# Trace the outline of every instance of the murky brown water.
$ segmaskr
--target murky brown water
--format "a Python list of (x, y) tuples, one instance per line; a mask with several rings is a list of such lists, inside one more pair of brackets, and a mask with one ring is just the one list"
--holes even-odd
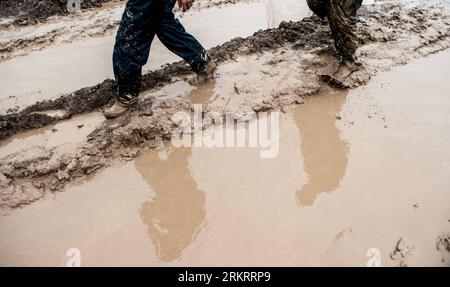
[(321, 95), (306, 100), (304, 105), (296, 110), (294, 117), (301, 134), (300, 150), (303, 155), (305, 170), (308, 175), (308, 182), (299, 189), (296, 194), (297, 201), (299, 205), (312, 206), (318, 196), (322, 193), (335, 191), (339, 186), (347, 168), (349, 147), (347, 142), (340, 135), (340, 131), (336, 125), (336, 119), (340, 117), (339, 114), (346, 100), (347, 92), (345, 91), (333, 94)]
[[(400, 237), (415, 249), (404, 261), (409, 265), (448, 266), (450, 255), (436, 250), (435, 241), (439, 235), (450, 230), (450, 149), (450, 106), (448, 74), (450, 52), (446, 51), (379, 75), (366, 86), (351, 91), (320, 95), (309, 98), (293, 112), (282, 114), (280, 121), (280, 154), (274, 159), (260, 159), (259, 148), (174, 148), (169, 145), (157, 151), (149, 151), (134, 161), (107, 169), (66, 191), (22, 209), (17, 209), (0, 219), (0, 265), (65, 265), (67, 248), (80, 248), (82, 265), (148, 265), (152, 266), (181, 265), (282, 266), (339, 265), (365, 266), (368, 259), (366, 253), (369, 248), (378, 248), (381, 253), (381, 264), (385, 266), (398, 265), (389, 255)], [(201, 103), (214, 98), (214, 86), (206, 86), (201, 90), (190, 91), (190, 96)], [(186, 92), (185, 85), (181, 83), (171, 89)]]

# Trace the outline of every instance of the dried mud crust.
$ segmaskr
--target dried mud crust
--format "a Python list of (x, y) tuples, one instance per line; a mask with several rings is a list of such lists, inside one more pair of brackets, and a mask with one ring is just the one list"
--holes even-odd
[[(328, 25), (316, 17), (308, 17), (299, 22), (282, 22), (278, 28), (258, 32), (246, 39), (236, 38), (209, 51), (222, 67), (236, 65), (236, 71), (243, 71), (235, 80), (235, 90), (226, 98), (218, 98), (208, 105), (206, 111), (242, 113), (248, 111), (285, 110), (302, 102), (303, 98), (329, 88), (321, 83), (316, 75), (333, 67), (334, 49)], [(169, 138), (176, 124), (171, 121), (171, 115), (181, 111), (191, 112), (192, 104), (187, 96), (166, 100), (157, 100), (143, 97), (134, 109), (118, 120), (105, 122), (98, 128), (72, 153), (61, 152), (58, 148), (48, 149), (33, 147), (7, 156), (0, 160), (0, 206), (12, 208), (21, 206), (37, 200), (49, 192), (62, 190), (67, 183), (75, 181), (118, 160), (134, 159), (144, 148), (153, 148)], [(358, 34), (363, 44), (357, 53), (365, 68), (351, 75), (347, 83), (354, 88), (367, 83), (372, 76), (381, 71), (389, 70), (393, 66), (405, 64), (412, 59), (425, 56), (450, 47), (450, 17), (439, 7), (419, 7), (407, 9), (399, 4), (385, 4), (361, 9), (358, 27)], [(21, 112), (0, 116), (1, 139), (17, 132), (50, 124), (61, 119), (34, 113), (38, 111), (66, 109), (68, 116), (96, 110), (110, 101), (115, 85), (111, 79), (92, 87), (82, 89), (53, 101), (41, 102), (27, 108)], [(181, 78), (190, 72), (185, 62), (178, 62), (143, 76), (143, 90), (160, 88)], [(245, 73), (246, 67), (259, 61), (265, 68), (260, 71), (268, 82), (272, 77), (275, 84), (283, 77), (286, 65), (299, 76), (279, 85), (274, 85), (270, 92), (254, 97), (258, 90), (258, 83), (252, 82), (251, 74)], [(241, 99), (234, 105), (228, 105), (230, 100)]]

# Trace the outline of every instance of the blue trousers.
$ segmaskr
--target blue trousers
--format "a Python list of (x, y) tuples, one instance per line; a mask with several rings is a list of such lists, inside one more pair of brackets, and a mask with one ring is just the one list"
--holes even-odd
[(118, 99), (125, 103), (136, 100), (140, 90), (142, 67), (147, 63), (151, 44), (156, 34), (159, 39), (168, 49), (188, 62), (192, 68), (194, 72), (200, 72), (204, 70), (209, 58), (206, 51), (203, 47), (193, 36), (186, 32), (181, 23), (175, 17), (172, 11), (177, 0), (129, 0), (126, 5), (117, 34), (113, 54), (113, 65), (115, 77), (118, 85)]

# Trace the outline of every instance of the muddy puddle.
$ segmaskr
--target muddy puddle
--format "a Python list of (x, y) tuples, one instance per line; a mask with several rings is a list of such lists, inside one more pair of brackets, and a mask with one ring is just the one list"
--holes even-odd
[[(37, 33), (42, 33), (41, 39), (37, 39), (35, 46), (39, 46), (41, 41), (49, 47), (40, 51), (31, 52), (27, 55), (13, 58), (0, 63), (0, 86), (2, 87), (0, 112), (4, 112), (10, 108), (27, 106), (41, 100), (53, 98), (80, 88), (94, 85), (113, 76), (111, 59), (115, 28), (120, 18), (123, 7), (116, 7), (111, 10), (92, 15), (92, 18), (81, 17), (78, 23), (71, 19), (70, 24), (64, 23), (49, 23), (48, 26), (40, 27)], [(225, 42), (235, 37), (246, 37), (261, 29), (276, 28), (282, 20), (292, 20), (297, 21), (311, 14), (305, 1), (285, 0), (280, 1), (266, 0), (255, 0), (253, 1), (239, 1), (235, 4), (199, 8), (185, 14), (177, 13), (185, 27), (208, 49)], [(154, 70), (164, 64), (180, 60), (159, 42), (155, 39), (148, 64), (144, 67), (144, 71)], [(8, 35), (0, 34), (2, 38), (8, 40)], [(87, 34), (79, 39), (77, 34)], [(26, 33), (27, 31), (12, 32), (11, 33)], [(25, 40), (15, 46), (24, 45)], [(18, 52), (26, 50), (21, 48)]]
[[(65, 192), (47, 195), (45, 199), (24, 208), (5, 211), (0, 223), (0, 265), (65, 265), (68, 259), (66, 253), (71, 247), (80, 249), (82, 266), (104, 265), (189, 266), (207, 265), (254, 266), (276, 265), (289, 266), (366, 266), (372, 250), (379, 251), (382, 266), (449, 266), (450, 252), (436, 250), (436, 239), (450, 230), (450, 187), (450, 106), (448, 74), (450, 55), (448, 50), (380, 74), (367, 85), (350, 91), (333, 91), (306, 98), (303, 104), (280, 115), (279, 155), (271, 159), (260, 159), (260, 148), (175, 148), (168, 143), (156, 149), (146, 151), (135, 160), (118, 164), (85, 178), (83, 182), (67, 187)], [(181, 82), (167, 87), (170, 94), (189, 95), (193, 101), (211, 106), (227, 88), (211, 86), (193, 92)], [(395, 252), (398, 241), (402, 242), (402, 257)], [(218, 78), (215, 85), (222, 85)]]

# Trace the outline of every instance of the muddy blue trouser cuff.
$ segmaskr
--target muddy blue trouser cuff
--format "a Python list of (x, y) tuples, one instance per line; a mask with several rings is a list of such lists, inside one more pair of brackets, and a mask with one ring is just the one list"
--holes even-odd
[(209, 59), (206, 51), (203, 47), (193, 36), (186, 32), (179, 20), (175, 18), (172, 10), (177, 0), (129, 0), (126, 5), (116, 37), (116, 41), (113, 53), (113, 65), (115, 77), (118, 84), (118, 96), (128, 94), (135, 98), (139, 94), (141, 82), (140, 78), (142, 70), (148, 59), (151, 44), (156, 34), (159, 39), (168, 49), (188, 62), (194, 71), (198, 73), (204, 70)]

